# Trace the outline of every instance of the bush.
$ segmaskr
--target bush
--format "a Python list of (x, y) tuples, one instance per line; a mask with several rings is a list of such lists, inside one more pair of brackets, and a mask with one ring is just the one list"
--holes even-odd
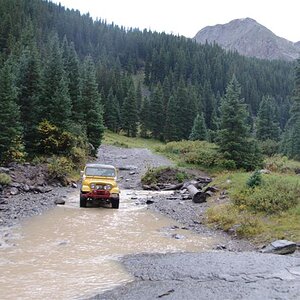
[(263, 155), (270, 156), (272, 156), (279, 152), (279, 142), (272, 140), (268, 139), (264, 141), (259, 141), (259, 146)]
[(8, 175), (4, 173), (0, 173), (0, 184), (3, 185), (7, 185), (11, 183), (11, 177)]
[(174, 155), (179, 157), (177, 158), (185, 163), (192, 164), (206, 168), (220, 167), (223, 168), (224, 166), (224, 158), (222, 154), (218, 152), (218, 148), (215, 144), (204, 141), (182, 141), (180, 142), (170, 142), (165, 145), (158, 148), (158, 151), (168, 155)]
[(189, 175), (183, 171), (176, 169), (178, 168), (166, 167), (161, 167), (157, 168), (150, 168), (141, 179), (142, 183), (148, 185), (160, 183), (174, 183), (174, 184), (183, 182), (184, 180), (189, 178)]
[(258, 170), (254, 172), (249, 178), (246, 183), (246, 184), (249, 188), (253, 188), (262, 184), (262, 175), (259, 170)]
[(71, 150), (70, 154), (70, 158), (72, 161), (75, 167), (82, 168), (85, 164), (87, 160), (87, 154), (85, 150), (81, 148), (75, 147), (74, 146)]
[(67, 177), (72, 171), (74, 166), (72, 162), (67, 158), (65, 157), (60, 157), (54, 156), (49, 160), (48, 167), (49, 175), (50, 179), (55, 180), (57, 180), (64, 185), (67, 185)]
[(273, 172), (286, 173), (284, 174), (288, 173), (295, 174), (295, 170), (299, 169), (300, 167), (300, 162), (288, 159), (288, 157), (280, 155), (275, 155), (273, 156), (265, 159), (264, 166), (265, 164), (265, 168)]
[(50, 155), (53, 154), (67, 154), (70, 152), (71, 148), (75, 146), (77, 142), (77, 138), (70, 133), (66, 131), (62, 131), (56, 126), (52, 124), (49, 121), (45, 120), (39, 124), (37, 128), (38, 134), (38, 149), (39, 153)]
[(233, 200), (235, 205), (240, 206), (244, 206), (249, 209), (255, 212), (263, 212), (267, 214), (277, 214), (287, 210), (295, 206), (300, 203), (300, 188), (299, 183), (289, 179), (281, 176), (274, 176), (266, 178), (262, 184), (258, 186), (251, 188), (245, 187), (238, 191), (233, 194)]

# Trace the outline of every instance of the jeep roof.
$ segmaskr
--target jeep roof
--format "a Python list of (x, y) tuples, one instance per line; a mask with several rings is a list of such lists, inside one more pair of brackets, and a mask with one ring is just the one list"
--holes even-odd
[(99, 164), (86, 164), (86, 167), (90, 167), (105, 168), (116, 169), (113, 165)]

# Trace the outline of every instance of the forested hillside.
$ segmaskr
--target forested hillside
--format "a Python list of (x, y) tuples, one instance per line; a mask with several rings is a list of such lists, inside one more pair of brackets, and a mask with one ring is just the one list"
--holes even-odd
[[(9, 161), (39, 154), (64, 154), (73, 155), (72, 159), (78, 159), (89, 143), (92, 153), (100, 144), (105, 127), (116, 132), (123, 131), (129, 136), (152, 137), (167, 141), (195, 138), (196, 122), (201, 122), (205, 134), (201, 137), (215, 142), (224, 123), (221, 102), (231, 82), (236, 89), (236, 95), (245, 102), (243, 115), (250, 135), (262, 140), (269, 139), (278, 142), (288, 120), (294, 83), (294, 64), (281, 61), (267, 61), (244, 57), (232, 52), (227, 53), (216, 45), (199, 45), (191, 39), (144, 30), (124, 28), (101, 20), (94, 20), (88, 15), (81, 15), (78, 11), (70, 10), (47, 1), (37, 0), (0, 0), (0, 161)], [(273, 130), (266, 138), (264, 122), (272, 122)]]

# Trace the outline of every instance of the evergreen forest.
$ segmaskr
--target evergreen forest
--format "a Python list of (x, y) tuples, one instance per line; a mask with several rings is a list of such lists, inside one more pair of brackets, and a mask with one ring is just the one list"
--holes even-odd
[(253, 169), (261, 160), (261, 153), (269, 155), (281, 152), (300, 161), (300, 62), (270, 61), (244, 57), (235, 52), (226, 52), (215, 44), (198, 45), (194, 40), (179, 36), (119, 26), (100, 19), (94, 20), (87, 14), (65, 8), (49, 1), (37, 0), (0, 0), (0, 161), (4, 163), (32, 158), (38, 155), (68, 155), (74, 160), (80, 160), (85, 150), (94, 155), (101, 143), (105, 128), (132, 137), (138, 136), (157, 139), (167, 142), (185, 140), (204, 140), (218, 144), (228, 163), (238, 168)]

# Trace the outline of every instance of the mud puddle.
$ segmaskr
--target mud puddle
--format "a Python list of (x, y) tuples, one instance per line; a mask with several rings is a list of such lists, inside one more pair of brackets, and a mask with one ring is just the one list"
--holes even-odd
[(172, 220), (150, 211), (143, 205), (137, 205), (135, 197), (153, 197), (151, 192), (122, 191), (121, 201), (119, 210), (107, 208), (79, 208), (78, 198), (78, 190), (68, 198), (65, 206), (57, 207), (41, 216), (34, 217), (25, 222), (11, 233), (10, 244), (0, 247), (0, 283), (1, 299), (83, 299), (119, 285), (134, 280), (118, 262), (121, 257), (128, 254), (147, 253), (159, 253), (186, 251), (190, 252), (203, 251), (210, 248), (215, 242), (212, 238), (202, 237), (184, 229), (180, 229), (180, 225)]

